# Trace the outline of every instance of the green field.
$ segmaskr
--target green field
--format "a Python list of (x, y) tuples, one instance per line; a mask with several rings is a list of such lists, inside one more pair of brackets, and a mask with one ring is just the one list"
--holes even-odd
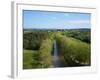
[[(74, 29), (66, 30), (68, 29), (62, 30), (40, 30), (28, 29), (24, 29), (23, 32), (24, 33), (23, 36), (23, 69), (28, 69), (45, 68), (53, 68), (55, 67), (53, 63), (54, 49), (54, 40), (56, 40), (57, 44), (56, 43), (57, 49), (58, 55), (57, 55), (61, 64), (61, 62), (65, 65), (61, 67), (69, 67), (86, 66), (90, 66), (91, 64), (91, 35), (90, 37), (91, 32), (90, 29)], [(60, 67), (59, 65), (58, 67)]]

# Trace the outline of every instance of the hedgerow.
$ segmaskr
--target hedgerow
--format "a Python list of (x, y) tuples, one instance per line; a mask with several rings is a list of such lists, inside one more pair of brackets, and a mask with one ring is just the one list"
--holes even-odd
[(90, 65), (90, 45), (79, 40), (69, 37), (68, 37), (61, 35), (56, 35), (56, 37), (58, 45), (59, 50), (59, 54), (62, 54), (65, 60), (67, 65), (71, 66), (82, 65)]

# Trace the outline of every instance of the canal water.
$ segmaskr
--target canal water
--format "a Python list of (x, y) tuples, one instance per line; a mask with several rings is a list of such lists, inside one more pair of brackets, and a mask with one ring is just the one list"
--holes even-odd
[(53, 58), (53, 66), (56, 67), (64, 67), (64, 66), (63, 62), (59, 59), (58, 52), (57, 42), (58, 41), (54, 40), (54, 45)]

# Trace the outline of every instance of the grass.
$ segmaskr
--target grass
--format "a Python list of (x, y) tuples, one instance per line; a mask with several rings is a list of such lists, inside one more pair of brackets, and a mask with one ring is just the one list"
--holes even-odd
[(23, 50), (23, 69), (32, 69), (33, 67), (32, 63), (33, 61), (33, 54), (37, 52), (38, 51), (28, 50)]
[(53, 45), (51, 40), (49, 39), (45, 39), (47, 40), (43, 40), (43, 42), (42, 42), (39, 50), (24, 50), (23, 53), (23, 69), (32, 69), (41, 68), (45, 68), (52, 67), (51, 56), (52, 48), (53, 46), (51, 45)]

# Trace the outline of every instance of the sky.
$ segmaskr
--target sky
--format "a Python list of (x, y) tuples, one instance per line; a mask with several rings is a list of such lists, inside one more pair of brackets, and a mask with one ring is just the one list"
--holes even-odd
[(28, 10), (23, 10), (23, 26), (26, 30), (26, 28), (41, 29), (70, 29), (89, 28), (91, 27), (91, 14), (87, 13), (83, 13), (69, 12), (56, 12), (44, 11)]

